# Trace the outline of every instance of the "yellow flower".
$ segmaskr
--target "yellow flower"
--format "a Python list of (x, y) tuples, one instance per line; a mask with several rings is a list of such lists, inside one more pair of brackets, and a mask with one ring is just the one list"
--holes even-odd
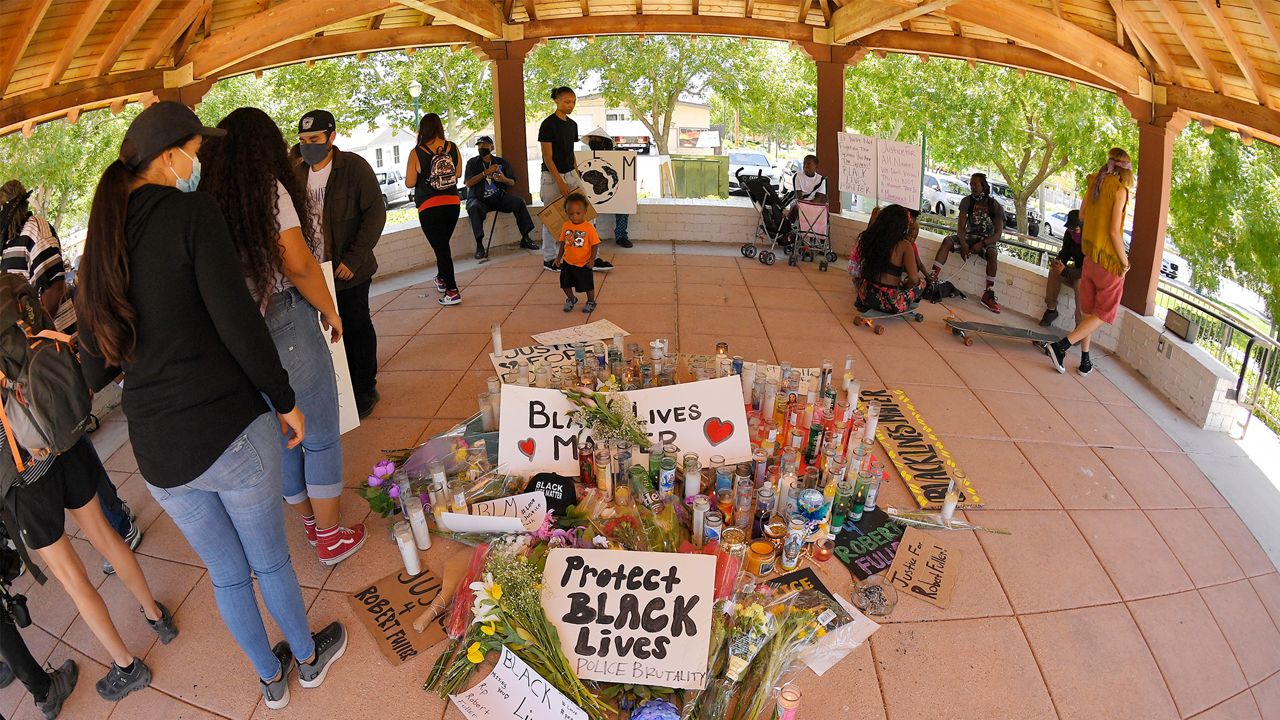
[(475, 642), (468, 648), (467, 655), (468, 660), (473, 664), (478, 664), (484, 661), (484, 653), (479, 642)]
[(495, 602), (499, 602), (501, 599), (503, 593), (501, 585), (497, 583), (493, 583), (491, 590), (490, 595)]
[(492, 636), (496, 629), (495, 624), (491, 621), (484, 624), (481, 629), (483, 633), (487, 635)]

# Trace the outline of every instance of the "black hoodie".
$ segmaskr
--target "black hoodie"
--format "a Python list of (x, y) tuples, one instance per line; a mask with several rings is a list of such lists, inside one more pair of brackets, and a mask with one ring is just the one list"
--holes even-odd
[(93, 389), (101, 390), (123, 370), (126, 377), (123, 404), (135, 457), (146, 482), (163, 489), (185, 485), (204, 473), (256, 417), (270, 410), (261, 396), (265, 394), (278, 412), (289, 412), (295, 405), (294, 394), (269, 332), (249, 292), (223, 216), (212, 197), (202, 192), (184, 193), (172, 187), (147, 184), (130, 194), (126, 222), (129, 284), (128, 298), (137, 314), (135, 358), (120, 368), (106, 366), (88, 324), (79, 325), (84, 376)]

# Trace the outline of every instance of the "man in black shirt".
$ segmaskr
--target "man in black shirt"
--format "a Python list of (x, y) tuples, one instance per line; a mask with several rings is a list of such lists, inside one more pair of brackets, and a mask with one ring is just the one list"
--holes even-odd
[[(544, 207), (552, 201), (567, 195), (580, 184), (580, 179), (575, 169), (576, 165), (574, 146), (578, 139), (577, 123), (569, 117), (576, 104), (576, 95), (569, 87), (558, 87), (552, 91), (551, 96), (556, 105), (556, 111), (544, 120), (539, 128), (538, 139), (542, 156), (540, 195)], [(558, 272), (553, 265), (558, 249), (555, 234), (560, 228), (550, 229), (543, 225), (541, 250), (544, 257), (544, 270)]]
[(475, 143), (479, 154), (467, 162), (464, 173), (464, 184), (468, 191), (466, 206), (476, 244), (476, 259), (483, 259), (487, 254), (484, 245), (483, 225), (487, 212), (501, 212), (513, 214), (521, 237), (519, 245), (523, 249), (538, 249), (529, 236), (535, 227), (526, 205), (520, 198), (508, 194), (507, 190), (515, 184), (515, 174), (510, 163), (505, 159), (493, 154), (494, 142), (490, 136), (480, 136)]
[[(1078, 210), (1070, 210), (1066, 219), (1060, 251), (1050, 264), (1046, 290), (1046, 310), (1039, 323), (1043, 327), (1051, 326), (1058, 316), (1057, 303), (1062, 283), (1075, 288), (1075, 283), (1081, 276), (1084, 257), (1081, 241), (1081, 225)], [(1077, 322), (1079, 319), (1079, 311), (1077, 306)]]

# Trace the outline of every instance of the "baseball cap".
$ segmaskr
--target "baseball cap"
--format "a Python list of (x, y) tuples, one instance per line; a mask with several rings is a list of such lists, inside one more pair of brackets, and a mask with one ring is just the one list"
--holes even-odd
[(161, 101), (153, 104), (137, 116), (128, 128), (121, 146), (119, 158), (126, 166), (135, 171), (164, 150), (175, 145), (183, 139), (197, 134), (212, 137), (225, 136), (226, 130), (205, 127), (193, 111), (184, 104), (173, 101)]
[(298, 134), (312, 132), (332, 132), (336, 131), (336, 122), (334, 116), (328, 111), (320, 109), (315, 109), (304, 114), (301, 118), (298, 125)]
[(495, 145), (494, 141), (492, 137), (486, 135), (482, 135), (477, 138), (474, 145), (479, 145), (484, 144)]

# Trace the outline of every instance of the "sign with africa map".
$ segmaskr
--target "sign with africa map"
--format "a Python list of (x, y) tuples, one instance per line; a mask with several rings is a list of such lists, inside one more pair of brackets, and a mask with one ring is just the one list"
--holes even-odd
[[(858, 394), (862, 404), (877, 400), (880, 406), (879, 422), (876, 429), (876, 436), (921, 508), (928, 509), (941, 509), (950, 481), (960, 469), (951, 455), (918, 412), (903, 390), (864, 389)], [(966, 477), (956, 483), (959, 491), (959, 508), (981, 507), (982, 502), (976, 489)]]
[(636, 167), (636, 153), (632, 151), (576, 151), (577, 172), (581, 180), (581, 189), (590, 200), (593, 207), (601, 214), (635, 214), (638, 196)]
[[(729, 464), (751, 460), (751, 448), (740, 378), (730, 377), (620, 393), (630, 401), (638, 419), (645, 421), (650, 439), (656, 445), (674, 444), (682, 452), (693, 452), (704, 458), (714, 455), (723, 455)], [(574, 477), (579, 471), (577, 448), (583, 428), (569, 417), (575, 407), (561, 391), (504, 384), (502, 389), (498, 461), (512, 473), (553, 472)]]

